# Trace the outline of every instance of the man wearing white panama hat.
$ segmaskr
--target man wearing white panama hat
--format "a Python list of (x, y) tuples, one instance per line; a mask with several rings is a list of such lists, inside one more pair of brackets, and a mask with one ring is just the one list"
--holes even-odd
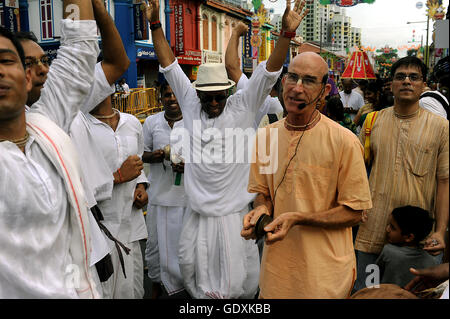
[[(185, 170), (185, 189), (192, 212), (185, 219), (179, 242), (179, 258), (180, 268), (187, 291), (195, 298), (254, 298), (258, 287), (259, 265), (258, 250), (255, 243), (244, 240), (240, 235), (243, 217), (248, 211), (248, 206), (255, 196), (247, 192), (247, 179), (249, 171), (249, 161), (243, 162), (230, 159), (234, 154), (251, 149), (252, 136), (246, 135), (247, 139), (229, 133), (231, 128), (234, 131), (252, 129), (256, 113), (278, 78), (289, 47), (290, 39), (295, 36), (295, 32), (308, 10), (303, 11), (305, 0), (296, 0), (293, 10), (288, 0), (283, 18), (281, 35), (268, 61), (259, 64), (245, 88), (230, 96), (228, 92), (236, 83), (228, 79), (224, 64), (200, 64), (196, 81), (191, 84), (179, 65), (163, 33), (159, 19), (159, 0), (150, 0), (146, 12), (150, 24), (154, 46), (160, 65), (160, 70), (165, 76), (176, 96), (183, 113), (184, 125), (194, 146), (190, 151), (193, 156), (193, 161), (186, 161)], [(233, 148), (229, 149), (225, 146), (231, 141)], [(201, 161), (196, 160), (200, 154)]]

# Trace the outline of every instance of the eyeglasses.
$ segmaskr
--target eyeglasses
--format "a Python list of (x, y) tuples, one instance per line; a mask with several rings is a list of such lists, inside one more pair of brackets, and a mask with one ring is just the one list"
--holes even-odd
[[(306, 76), (301, 76), (295, 73), (291, 72), (287, 72), (286, 75), (286, 84), (291, 85), (296, 85), (300, 84), (305, 88), (310, 89), (308, 88), (313, 88), (315, 85), (320, 84), (315, 76), (305, 75)], [(326, 74), (322, 80), (322, 83), (327, 83)]]
[(202, 94), (198, 94), (199, 100), (200, 98), (201, 103), (210, 103), (214, 100), (218, 103), (224, 103), (228, 97), (228, 95), (224, 94), (218, 95)]
[(32, 66), (41, 64), (44, 66), (49, 67), (51, 63), (51, 59), (47, 56), (45, 55), (38, 59), (39, 58), (29, 56), (25, 57), (25, 66), (28, 68), (32, 67)]
[(417, 73), (406, 74), (404, 73), (396, 73), (393, 78), (394, 80), (399, 81), (403, 81), (407, 78), (409, 78), (410, 81), (415, 82), (420, 81), (422, 80), (422, 76)]

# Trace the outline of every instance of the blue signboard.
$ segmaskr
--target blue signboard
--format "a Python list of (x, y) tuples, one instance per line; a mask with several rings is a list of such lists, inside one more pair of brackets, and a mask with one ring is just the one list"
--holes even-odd
[(142, 59), (157, 60), (156, 54), (154, 49), (153, 46), (144, 46), (136, 44), (136, 58), (138, 59)]

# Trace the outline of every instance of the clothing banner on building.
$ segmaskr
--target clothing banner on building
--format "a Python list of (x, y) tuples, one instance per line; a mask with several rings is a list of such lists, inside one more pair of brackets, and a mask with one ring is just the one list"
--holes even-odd
[(184, 55), (185, 51), (184, 44), (184, 8), (183, 4), (179, 3), (174, 5), (174, 10), (175, 32), (175, 55), (177, 56)]
[(12, 32), (20, 31), (20, 17), (19, 4), (19, 0), (0, 0), (0, 12), (1, 16), (0, 19), (1, 25)]
[(181, 64), (200, 65), (202, 61), (202, 52), (199, 50), (188, 50), (182, 55), (177, 55), (177, 59), (179, 64)]
[(146, 17), (143, 9), (144, 7), (145, 9), (144, 4), (134, 4), (133, 6), (134, 24), (134, 39), (137, 40), (147, 40), (149, 39), (148, 28), (147, 18)]

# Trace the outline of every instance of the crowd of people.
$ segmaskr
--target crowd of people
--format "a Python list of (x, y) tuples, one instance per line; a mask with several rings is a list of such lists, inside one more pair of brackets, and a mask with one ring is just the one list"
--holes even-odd
[[(438, 286), (440, 293), (432, 297), (448, 297), (448, 257), (449, 177), (448, 75), (448, 59), (434, 69), (441, 88), (432, 90), (426, 85), (428, 69), (416, 56), (399, 59), (392, 67), (390, 80), (358, 81), (342, 79), (342, 92), (330, 77), (327, 62), (317, 53), (305, 52), (294, 57), (287, 68), (282, 67), (292, 38), (306, 14), (305, 0), (287, 1), (280, 36), (268, 60), (260, 63), (249, 78), (241, 71), (238, 50), (240, 38), (248, 32), (248, 26), (239, 22), (233, 29), (223, 63), (200, 64), (196, 80), (192, 83), (180, 67), (161, 28), (159, 0), (149, 0), (145, 10), (161, 72), (165, 79), (158, 90), (164, 111), (147, 117), (143, 125), (132, 115), (113, 109), (112, 94), (130, 92), (122, 76), (130, 63), (119, 34), (102, 0), (63, 0), (64, 9), (77, 4), (80, 13), (75, 19), (65, 11), (61, 26), (61, 45), (56, 59), (51, 62), (30, 32), (12, 33), (0, 27), (0, 241), (0, 298), (72, 298), (141, 299), (144, 295), (144, 267), (152, 282), (152, 298), (257, 298), (264, 299), (289, 298), (408, 298), (424, 297), (423, 289)], [(101, 34), (102, 52), (100, 61), (97, 28)], [(149, 163), (149, 176), (144, 175), (144, 163)], [(140, 245), (141, 240), (147, 240), (143, 256)], [(378, 268), (375, 278), (369, 271)]]

